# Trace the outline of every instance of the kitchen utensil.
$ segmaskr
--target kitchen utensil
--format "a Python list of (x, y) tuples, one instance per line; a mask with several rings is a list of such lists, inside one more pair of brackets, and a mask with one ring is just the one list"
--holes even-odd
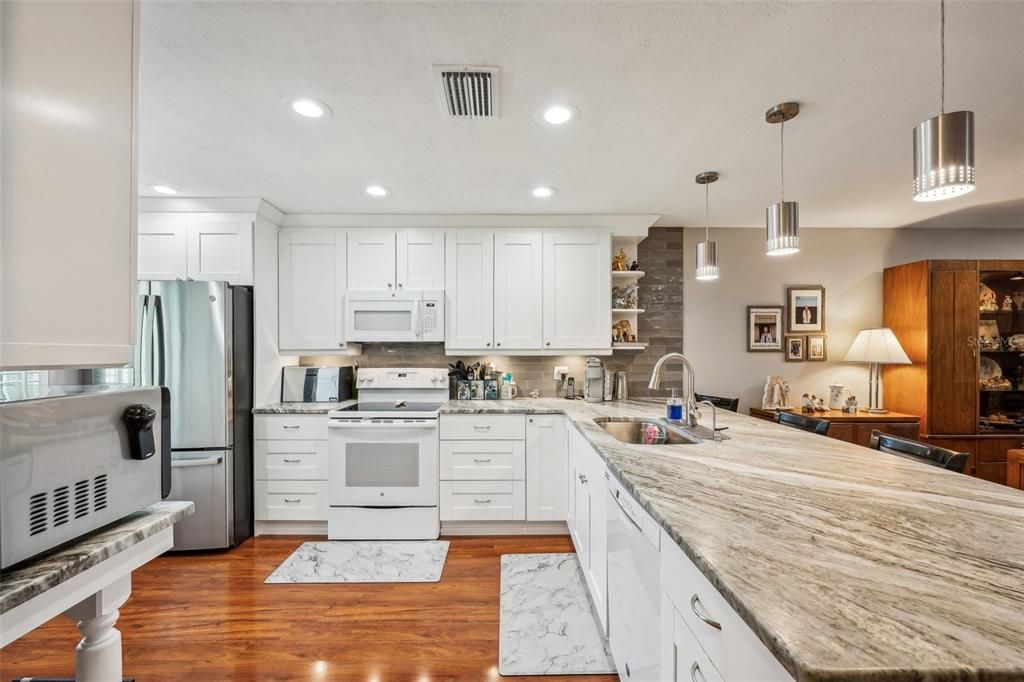
[(624, 371), (619, 371), (616, 376), (615, 393), (615, 400), (624, 400), (628, 399), (628, 382), (627, 373)]

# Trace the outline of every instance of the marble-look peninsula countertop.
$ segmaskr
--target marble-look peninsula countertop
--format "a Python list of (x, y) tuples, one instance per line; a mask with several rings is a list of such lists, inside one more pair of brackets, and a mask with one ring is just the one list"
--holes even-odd
[[(664, 401), (636, 400), (599, 403), (543, 398), (506, 401), (449, 401), (441, 414), (508, 413), (565, 413), (623, 483), (708, 578), (785, 667), (800, 681), (1024, 680), (1024, 492), (746, 416), (718, 410), (718, 425), (728, 427), (729, 440), (688, 445), (632, 445), (619, 442), (593, 422), (594, 417), (664, 417)], [(711, 416), (706, 409), (700, 424), (711, 427)]]
[(326, 414), (333, 410), (342, 408), (357, 403), (356, 399), (337, 402), (285, 402), (274, 403), (251, 409), (253, 414), (289, 414), (293, 415), (300, 414)]
[(161, 501), (106, 527), (86, 535), (67, 546), (32, 560), (0, 575), (0, 613), (5, 613), (34, 597), (62, 583), (168, 527), (194, 512), (194, 503), (185, 501)]

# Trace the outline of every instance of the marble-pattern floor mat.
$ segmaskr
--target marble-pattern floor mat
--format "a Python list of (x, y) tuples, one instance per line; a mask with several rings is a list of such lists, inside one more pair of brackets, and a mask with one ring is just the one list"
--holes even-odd
[(575, 554), (571, 553), (505, 555), (501, 556), (500, 600), (499, 671), (501, 675), (552, 675), (616, 673), (609, 648), (587, 594), (583, 574)]
[(317, 541), (304, 543), (293, 553), (266, 579), (265, 583), (307, 583), (436, 582), (440, 580), (449, 547), (449, 541)]

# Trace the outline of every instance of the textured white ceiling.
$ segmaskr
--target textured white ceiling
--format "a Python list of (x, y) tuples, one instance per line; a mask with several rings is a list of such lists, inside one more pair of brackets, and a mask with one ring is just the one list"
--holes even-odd
[[(1024, 1), (947, 2), (946, 110), (969, 108), (975, 112), (978, 189), (964, 198), (921, 205), (911, 201), (911, 131), (917, 123), (938, 113), (938, 2), (293, 2), (190, 2), (146, 0), (142, 13), (141, 183), (169, 183), (191, 196), (261, 196), (286, 212), (419, 213), (571, 212), (662, 213), (661, 224), (703, 225), (703, 189), (692, 180), (701, 170), (718, 170), (722, 179), (711, 187), (713, 225), (762, 226), (765, 206), (778, 199), (778, 127), (763, 122), (764, 110), (780, 101), (801, 101), (803, 113), (786, 127), (786, 198), (799, 201), (804, 226), (897, 226), (922, 222), (944, 213), (1024, 198)], [(450, 120), (440, 111), (431, 69), (435, 63), (494, 64), (502, 68), (501, 120)], [(538, 123), (537, 112), (545, 103), (567, 101), (581, 109), (579, 120), (558, 130)], [(320, 98), (335, 110), (328, 120), (307, 120), (292, 114), (282, 100), (299, 94)], [(394, 193), (383, 201), (364, 195), (365, 185), (386, 184)], [(559, 189), (553, 200), (535, 200), (529, 190), (542, 183)]]

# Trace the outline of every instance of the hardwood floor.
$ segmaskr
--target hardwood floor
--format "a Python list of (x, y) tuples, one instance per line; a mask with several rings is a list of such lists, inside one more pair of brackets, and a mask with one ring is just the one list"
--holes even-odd
[[(375, 682), (422, 682), (493, 680), (612, 682), (616, 676), (502, 677), (497, 674), (500, 554), (574, 551), (568, 536), (453, 538), (442, 578), (439, 583), (264, 585), (263, 580), (306, 538), (277, 536), (250, 539), (231, 552), (163, 556), (134, 573), (133, 595), (121, 612), (118, 627), (123, 634), (124, 672), (142, 682), (154, 680), (335, 680)], [(80, 638), (71, 621), (62, 615), (0, 651), (0, 681), (20, 676), (72, 676), (74, 666), (74, 645)]]

